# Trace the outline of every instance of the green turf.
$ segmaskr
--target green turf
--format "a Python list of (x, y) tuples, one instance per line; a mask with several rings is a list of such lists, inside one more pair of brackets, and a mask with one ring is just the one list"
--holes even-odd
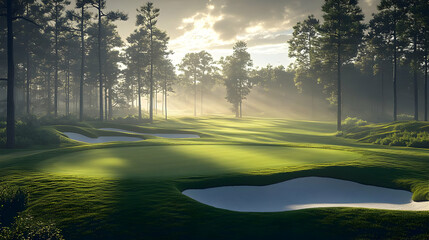
[(228, 173), (236, 173), (277, 168), (295, 167), (313, 164), (323, 164), (345, 162), (358, 159), (362, 156), (357, 153), (335, 150), (264, 146), (228, 145), (180, 145), (178, 146), (157, 146), (113, 148), (92, 150), (63, 155), (40, 162), (38, 169), (52, 173), (74, 175), (92, 177), (90, 176), (125, 178), (169, 178), (205, 176)]
[[(412, 191), (414, 200), (429, 200), (429, 150), (422, 149), (383, 146), (335, 137), (335, 123), (250, 118), (242, 119), (232, 119), (220, 117), (201, 118), (179, 118), (141, 126), (112, 123), (87, 123), (75, 132), (85, 131), (91, 134), (108, 134), (91, 127), (114, 127), (140, 132), (183, 132), (200, 134), (201, 139), (173, 139), (151, 138), (141, 142), (125, 143), (85, 144), (76, 142), (72, 144), (66, 142), (58, 149), (34, 149), (18, 151), (0, 150), (0, 182), (26, 187), (30, 194), (29, 209), (35, 216), (53, 220), (58, 223), (67, 239), (290, 239), (429, 239), (429, 212), (408, 212), (344, 208), (314, 209), (277, 213), (240, 213), (217, 209), (199, 203), (181, 194), (181, 190), (188, 188), (200, 188), (224, 185), (263, 185), (303, 176), (326, 176), (368, 184)], [(54, 129), (73, 129), (65, 126)]]

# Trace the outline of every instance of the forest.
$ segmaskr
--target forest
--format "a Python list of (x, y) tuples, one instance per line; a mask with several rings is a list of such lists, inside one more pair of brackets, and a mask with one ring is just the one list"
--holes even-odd
[[(221, 57), (216, 52), (221, 44), (180, 55), (182, 50), (173, 47), (178, 35), (162, 28), (165, 19), (177, 5), (174, 1), (139, 2), (139, 7), (131, 12), (128, 5), (132, 0), (123, 3), (124, 9), (112, 10), (113, 0), (0, 0), (0, 239), (280, 239), (429, 239), (429, 186), (428, 60), (429, 54), (429, 4), (427, 0), (370, 0), (270, 1), (266, 5), (286, 3), (292, 6), (316, 5), (320, 13), (306, 11), (297, 18), (285, 7), (284, 21), (292, 24), (270, 27), (286, 35), (282, 44), (288, 64), (280, 64), (272, 58), (264, 65), (257, 64), (261, 58), (253, 53), (254, 43), (236, 34)], [(234, 4), (229, 0), (207, 0), (204, 9), (223, 11)], [(268, 26), (255, 24), (254, 28), (265, 39), (270, 39)], [(217, 18), (242, 24), (245, 20), (225, 14)], [(257, 1), (241, 0), (234, 3), (246, 9)], [(372, 14), (364, 14), (363, 3), (374, 6)], [(131, 25), (131, 31), (125, 37), (121, 27)], [(289, 195), (307, 198), (293, 201)], [(192, 40), (203, 41), (200, 35)], [(326, 186), (328, 194), (321, 193)]]
[[(323, 5), (323, 22), (310, 14), (304, 21), (296, 23), (290, 40), (286, 43), (289, 47), (289, 56), (295, 60), (290, 66), (252, 67), (252, 57), (247, 50), (247, 42), (237, 41), (230, 56), (214, 59), (210, 53), (204, 50), (187, 54), (177, 66), (173, 64), (169, 56), (175, 53), (168, 48), (169, 38), (167, 32), (157, 27), (157, 20), (161, 12), (153, 3), (147, 3), (134, 13), (124, 13), (120, 11), (105, 12), (106, 1), (77, 1), (74, 6), (68, 1), (44, 1), (13, 1), (11, 9), (7, 9), (7, 0), (0, 3), (3, 19), (1, 26), (0, 76), (4, 76), (1, 83), (1, 116), (8, 119), (10, 130), (13, 120), (32, 115), (75, 118), (81, 121), (87, 119), (109, 120), (116, 118), (131, 118), (153, 122), (154, 115), (168, 118), (169, 95), (175, 103), (172, 112), (179, 115), (227, 114), (232, 110), (236, 117), (242, 117), (244, 107), (249, 115), (257, 115), (263, 109), (266, 116), (284, 116), (314, 120), (331, 119), (337, 112), (338, 130), (341, 130), (341, 121), (346, 117), (355, 117), (378, 122), (414, 119), (427, 121), (427, 107), (428, 5), (426, 1), (382, 1), (378, 7), (378, 11), (367, 21), (356, 1), (346, 2), (337, 6), (327, 3)], [(115, 22), (127, 20), (129, 14), (136, 14), (135, 31), (125, 39), (120, 38)], [(252, 91), (263, 100), (246, 108), (246, 99), (252, 101)]]

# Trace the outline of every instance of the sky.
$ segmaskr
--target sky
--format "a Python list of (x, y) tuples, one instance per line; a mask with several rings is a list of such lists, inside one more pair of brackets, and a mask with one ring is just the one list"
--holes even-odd
[[(296, 23), (305, 19), (309, 14), (314, 14), (316, 18), (322, 19), (321, 6), (325, 0), (153, 0), (154, 6), (160, 9), (160, 16), (158, 22), (158, 27), (167, 32), (170, 37), (169, 48), (175, 53), (171, 56), (173, 63), (178, 64), (186, 53), (206, 50), (217, 60), (222, 56), (231, 55), (233, 43), (241, 39), (247, 42), (255, 66), (261, 67), (270, 64), (275, 66), (280, 65), (288, 66), (292, 61), (288, 56), (288, 48), (286, 42), (290, 37)], [(146, 0), (107, 0), (107, 10), (120, 10), (128, 14), (129, 20), (125, 22), (118, 22), (118, 32), (124, 40), (135, 28), (136, 9), (145, 4)], [(371, 14), (375, 12), (379, 0), (360, 0), (359, 3), (363, 10), (367, 21), (371, 18)]]

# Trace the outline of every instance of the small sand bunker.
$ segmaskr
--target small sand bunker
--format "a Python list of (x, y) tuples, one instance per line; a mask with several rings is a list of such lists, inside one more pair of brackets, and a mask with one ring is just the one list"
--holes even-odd
[(91, 144), (98, 143), (115, 142), (119, 141), (123, 142), (130, 141), (142, 141), (143, 139), (135, 137), (117, 136), (103, 136), (96, 138), (90, 138), (85, 136), (81, 134), (69, 132), (63, 132), (67, 137), (73, 140), (74, 140), (87, 143), (93, 143)]
[(120, 132), (137, 134), (141, 134), (155, 136), (165, 138), (200, 138), (200, 136), (193, 134), (166, 134), (162, 133), (158, 134), (150, 133), (142, 133), (125, 130), (121, 129), (113, 128), (100, 128), (100, 130), (113, 131)]
[(429, 210), (429, 202), (416, 202), (412, 201), (412, 193), (407, 191), (384, 188), (360, 184), (353, 182), (329, 178), (313, 177), (304, 177), (266, 186), (234, 186), (220, 187), (205, 189), (195, 189), (185, 190), (183, 194), (200, 202), (218, 208), (243, 212), (275, 212), (296, 210), (301, 209), (325, 207), (356, 207), (380, 209), (393, 210), (399, 210), (422, 211)]

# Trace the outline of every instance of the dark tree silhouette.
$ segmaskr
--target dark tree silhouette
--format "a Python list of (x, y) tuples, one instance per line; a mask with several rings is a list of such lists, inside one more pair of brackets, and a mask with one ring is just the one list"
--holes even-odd
[(49, 15), (48, 17), (53, 21), (54, 41), (54, 49), (55, 53), (54, 66), (54, 114), (56, 118), (58, 114), (58, 91), (59, 81), (58, 77), (59, 67), (59, 39), (60, 35), (65, 29), (65, 25), (66, 19), (63, 15), (64, 10), (70, 3), (70, 1), (64, 0), (43, 0), (44, 6)]
[(318, 39), (320, 36), (319, 32), (320, 25), (319, 20), (315, 19), (313, 14), (302, 22), (298, 22), (294, 27), (293, 37), (288, 41), (289, 47), (288, 54), (290, 58), (294, 58), (296, 59), (293, 66), (295, 72), (295, 76), (294, 80), (297, 87), (300, 91), (310, 91), (312, 99), (311, 102), (311, 114), (313, 117), (314, 107), (314, 103), (315, 87), (317, 83), (317, 76), (314, 67), (314, 53), (318, 43)]
[(242, 118), (242, 102), (250, 92), (250, 90), (252, 87), (252, 83), (248, 75), (249, 73), (249, 69), (253, 64), (250, 55), (247, 50), (247, 45), (244, 41), (239, 41), (234, 44), (233, 50), (233, 55), (228, 57), (221, 61), (223, 66), (223, 72), (225, 79), (225, 84), (227, 91), (227, 95), (226, 97), (227, 101), (233, 104), (233, 109), (235, 113), (237, 118)]
[(102, 29), (103, 27), (102, 18), (107, 18), (108, 22), (109, 21), (123, 20), (124, 21), (128, 19), (127, 15), (121, 12), (117, 11), (116, 12), (112, 11), (104, 14), (103, 10), (106, 6), (106, 0), (93, 0), (92, 6), (97, 9), (98, 15), (97, 14), (98, 22), (98, 66), (99, 74), (98, 72), (99, 84), (99, 120), (102, 121), (104, 117), (103, 112), (103, 86), (102, 55), (102, 37), (103, 39), (102, 33), (103, 33)]
[(153, 40), (154, 33), (154, 29), (156, 25), (159, 14), (159, 9), (154, 7), (153, 3), (148, 2), (138, 10), (137, 21), (137, 25), (145, 27), (149, 31), (150, 37), (150, 78), (149, 95), (150, 99), (149, 114), (149, 118), (150, 122), (153, 122), (153, 97), (154, 84), (153, 77), (154, 55)]
[(365, 25), (361, 23), (364, 18), (362, 11), (358, 4), (358, 0), (326, 0), (324, 5), (322, 6), (324, 22), (321, 28), (321, 40), (322, 48), (325, 53), (326, 60), (336, 58), (336, 61), (331, 62), (336, 65), (337, 79), (337, 88), (336, 92), (337, 98), (337, 130), (341, 132), (342, 126), (342, 92), (341, 69), (343, 64), (349, 61), (357, 55), (358, 46), (362, 41)]
[(383, 13), (391, 17), (390, 21), (386, 21), (383, 23), (390, 25), (392, 33), (393, 41), (393, 120), (396, 121), (398, 113), (397, 112), (398, 107), (397, 106), (397, 86), (398, 50), (398, 23), (404, 15), (405, 10), (404, 9), (406, 5), (406, 0), (381, 0), (380, 4), (378, 7), (380, 14)]

